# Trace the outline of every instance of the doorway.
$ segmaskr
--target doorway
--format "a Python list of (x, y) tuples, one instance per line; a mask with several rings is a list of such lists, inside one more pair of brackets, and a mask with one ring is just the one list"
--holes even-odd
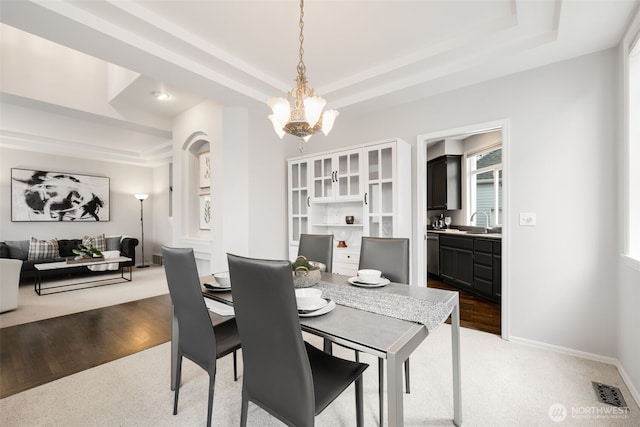
[[(501, 275), (500, 315), (501, 321), (501, 336), (508, 340), (509, 332), (509, 265), (508, 261), (509, 251), (509, 150), (509, 120), (501, 120), (500, 121), (481, 123), (419, 135), (417, 139), (417, 198), (416, 214), (418, 217), (417, 224), (422, 224), (415, 232), (417, 266), (416, 270), (417, 282), (422, 286), (428, 285), (427, 258), (434, 259), (434, 254), (429, 252), (428, 248), (427, 231), (430, 225), (429, 212), (427, 208), (427, 161), (432, 157), (443, 154), (443, 145), (434, 146), (437, 143), (447, 141), (460, 141), (473, 136), (475, 140), (486, 134), (495, 133), (499, 135), (502, 158), (501, 183), (501, 212), (497, 209), (493, 223), (501, 224), (501, 254), (502, 260), (500, 269)], [(462, 186), (462, 208), (451, 212), (451, 216), (453, 220), (451, 225), (470, 225), (469, 218), (474, 211), (470, 211), (469, 203), (477, 203), (466, 190), (467, 182), (465, 170), (463, 166), (461, 188)], [(458, 144), (463, 164), (470, 155), (479, 151), (478, 147), (466, 148), (462, 145)], [(432, 286), (437, 288), (438, 284), (432, 281)]]

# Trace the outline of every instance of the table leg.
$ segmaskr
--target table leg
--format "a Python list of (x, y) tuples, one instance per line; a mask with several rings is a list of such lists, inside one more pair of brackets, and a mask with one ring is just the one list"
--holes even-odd
[(403, 361), (396, 354), (388, 353), (387, 356), (387, 385), (388, 407), (388, 427), (403, 427), (403, 387), (402, 383), (403, 375), (402, 369)]
[(172, 319), (171, 326), (171, 378), (171, 391), (175, 390), (176, 384), (177, 359), (178, 349), (178, 327), (177, 318), (175, 315), (174, 307), (172, 303), (171, 308), (171, 315)]
[(461, 379), (460, 346), (460, 330), (459, 307), (459, 303), (456, 303), (451, 314), (451, 327), (452, 349), (453, 382), (454, 425), (458, 426), (462, 426), (462, 414), (461, 391)]

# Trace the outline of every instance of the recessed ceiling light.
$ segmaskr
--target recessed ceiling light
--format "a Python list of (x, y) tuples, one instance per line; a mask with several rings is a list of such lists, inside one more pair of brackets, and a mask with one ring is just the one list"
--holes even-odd
[(158, 100), (167, 100), (171, 97), (170, 96), (168, 93), (161, 91), (155, 91), (151, 93), (153, 97), (154, 97)]

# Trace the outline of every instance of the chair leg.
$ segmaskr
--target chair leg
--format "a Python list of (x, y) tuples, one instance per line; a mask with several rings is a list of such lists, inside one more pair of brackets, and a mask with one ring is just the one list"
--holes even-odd
[(356, 362), (360, 362), (360, 360), (359, 356), (360, 352), (358, 350), (354, 350), (355, 354), (355, 360)]
[(332, 342), (329, 340), (325, 338), (323, 341), (323, 351), (328, 354), (332, 354)]
[(173, 415), (177, 415), (177, 410), (179, 394), (179, 390), (181, 383), (181, 376), (182, 358), (182, 354), (180, 351), (177, 356), (177, 363), (175, 377), (174, 403)]
[(238, 376), (237, 373), (237, 352), (238, 351), (234, 350), (233, 355), (233, 359), (234, 377), (234, 381), (237, 381)]
[(356, 423), (357, 427), (361, 427), (364, 425), (363, 420), (364, 416), (363, 415), (363, 391), (362, 374), (355, 380), (356, 398)]
[(384, 361), (381, 357), (378, 360), (379, 390), (379, 425), (383, 427), (384, 419)]
[(404, 363), (405, 376), (405, 380), (406, 392), (408, 395), (410, 392), (410, 370), (409, 359), (408, 357)]
[(247, 423), (248, 407), (248, 397), (245, 392), (243, 387), (242, 397), (241, 410), (241, 415), (240, 426), (242, 427), (246, 427)]
[(212, 411), (214, 395), (215, 377), (215, 372), (209, 374), (209, 398), (208, 403), (207, 424), (205, 424), (209, 427), (212, 425)]

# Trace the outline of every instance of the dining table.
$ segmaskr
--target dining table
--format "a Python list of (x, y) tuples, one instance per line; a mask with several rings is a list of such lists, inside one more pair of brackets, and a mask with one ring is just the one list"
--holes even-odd
[[(404, 426), (403, 399), (403, 363), (433, 330), (450, 318), (451, 332), (453, 383), (453, 423), (459, 427), (462, 423), (460, 356), (460, 319), (458, 292), (405, 284), (390, 283), (377, 287), (367, 287), (353, 286), (353, 278), (338, 274), (322, 273), (321, 281), (313, 286), (323, 291), (323, 297), (332, 299), (335, 303), (335, 308), (325, 314), (300, 318), (301, 330), (322, 338), (326, 341), (386, 359), (387, 425), (394, 427)], [(203, 285), (214, 281), (212, 275), (200, 277), (204, 297), (229, 306), (234, 305), (231, 291), (209, 290)], [(174, 373), (177, 366), (177, 343), (178, 331), (176, 317), (172, 315), (172, 380), (171, 389), (175, 387)], [(215, 308), (209, 313), (214, 325), (233, 319), (233, 315), (221, 315), (216, 313)]]

